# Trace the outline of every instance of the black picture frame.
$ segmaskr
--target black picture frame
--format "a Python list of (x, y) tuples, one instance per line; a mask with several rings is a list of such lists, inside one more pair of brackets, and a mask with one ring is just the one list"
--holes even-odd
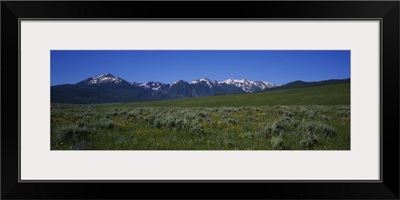
[[(399, 13), (400, 3), (396, 1), (256, 1), (245, 2), (241, 1), (199, 1), (195, 2), (183, 1), (168, 2), (164, 1), (64, 1), (58, 2), (46, 1), (1, 1), (1, 144), (1, 199), (119, 199), (123, 198), (134, 199), (195, 199), (211, 198), (242, 199), (258, 198), (265, 199), (399, 199), (399, 23)], [(165, 18), (174, 19), (288, 19), (380, 19), (382, 23), (381, 28), (381, 60), (381, 125), (382, 139), (381, 170), (382, 177), (381, 181), (375, 182), (364, 181), (350, 182), (343, 181), (335, 182), (303, 181), (294, 182), (280, 181), (265, 182), (261, 181), (183, 181), (111, 182), (36, 182), (19, 182), (19, 148), (18, 133), (20, 129), (18, 121), (20, 112), (19, 73), (19, 22), (20, 18), (29, 19), (47, 18), (62, 19), (118, 19), (130, 18), (141, 19)]]

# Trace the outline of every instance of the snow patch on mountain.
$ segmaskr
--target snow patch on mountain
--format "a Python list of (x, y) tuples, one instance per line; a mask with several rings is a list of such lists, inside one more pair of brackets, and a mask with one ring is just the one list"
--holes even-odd
[(220, 84), (224, 84), (233, 85), (240, 88), (245, 92), (249, 92), (260, 91), (279, 86), (277, 85), (269, 82), (263, 81), (253, 81), (245, 79), (227, 79), (227, 80), (219, 82)]
[(111, 83), (117, 84), (122, 82), (123, 80), (119, 78), (114, 76), (114, 75), (108, 73), (99, 76), (95, 76), (85, 80), (86, 83), (90, 85), (96, 84)]
[(180, 79), (170, 84), (160, 83), (162, 82), (151, 81), (147, 83), (128, 82), (124, 80), (109, 73), (101, 75), (92, 77), (82, 81), (82, 83), (92, 85), (96, 84), (111, 83), (118, 84), (124, 82), (129, 83), (130, 85), (142, 87), (144, 89), (152, 92), (165, 92), (173, 86), (181, 83), (185, 83), (190, 85), (194, 87), (198, 87), (195, 85), (202, 85), (203, 87), (210, 88), (212, 95), (216, 91), (224, 90), (224, 86), (228, 85), (233, 86), (239, 88), (245, 92), (253, 92), (262, 91), (271, 88), (276, 87), (280, 85), (264, 81), (253, 81), (245, 79), (228, 79), (224, 81), (220, 81), (212, 80), (208, 78), (203, 78), (195, 80), (190, 82), (186, 82)]
[(185, 81), (178, 79), (180, 80), (177, 80), (170, 85), (175, 84), (176, 84), (180, 83), (185, 82)]
[(218, 85), (218, 81), (207, 79), (209, 78), (203, 78), (190, 82), (190, 84), (195, 84), (204, 83), (209, 87), (214, 87)]
[(165, 84), (160, 82), (151, 81), (147, 83), (141, 83), (137, 85), (145, 89), (148, 89), (154, 91), (158, 91), (163, 87), (169, 84)]

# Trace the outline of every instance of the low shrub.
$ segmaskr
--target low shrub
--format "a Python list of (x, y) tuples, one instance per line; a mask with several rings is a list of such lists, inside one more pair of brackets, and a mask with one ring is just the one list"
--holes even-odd
[(100, 121), (99, 119), (95, 125), (98, 129), (109, 129), (114, 128), (114, 121), (110, 119), (106, 118), (101, 118)]
[(282, 135), (278, 135), (280, 136), (273, 136), (270, 141), (271, 144), (274, 149), (282, 150), (286, 148), (286, 146), (284, 142), (284, 138), (283, 140)]
[(318, 116), (317, 117), (318, 113), (318, 112), (314, 110), (307, 110), (309, 111), (305, 111), (307, 112), (305, 113), (308, 118), (311, 119), (316, 119)]
[(317, 135), (309, 132), (305, 132), (304, 134), (303, 132), (303, 138), (300, 142), (300, 145), (305, 148), (309, 149), (314, 148), (314, 146), (318, 144), (319, 140)]
[(232, 124), (236, 124), (239, 122), (235, 119), (231, 118), (226, 118), (222, 120), (226, 123)]
[(236, 142), (228, 139), (224, 139), (224, 143), (228, 148), (232, 149), (236, 147)]
[(348, 109), (344, 110), (338, 110), (337, 112), (338, 116), (345, 117), (349, 117), (350, 115), (350, 109), (346, 110)]
[(52, 143), (54, 144), (69, 143), (76, 143), (76, 142), (86, 138), (91, 134), (95, 133), (95, 131), (93, 128), (85, 127), (87, 126), (81, 127), (75, 124), (71, 124), (73, 125), (69, 125), (61, 127), (55, 130), (52, 130)]
[(204, 128), (202, 125), (198, 124), (190, 128), (190, 131), (194, 133), (205, 133)]
[(274, 122), (269, 124), (268, 123), (265, 127), (264, 125), (259, 132), (259, 134), (265, 135), (266, 138), (269, 138), (276, 135), (280, 135), (279, 134), (284, 132), (285, 128), (285, 127), (276, 122)]
[(322, 134), (331, 137), (335, 135), (336, 134), (336, 130), (332, 127), (321, 122), (315, 121), (311, 121), (309, 122), (303, 122), (298, 128), (299, 131), (307, 133), (307, 132), (317, 134)]
[(325, 115), (321, 115), (320, 117), (319, 115), (319, 120), (327, 122), (331, 119)]
[(279, 114), (283, 115), (284, 117), (288, 117), (292, 118), (294, 116), (292, 112), (288, 109), (284, 109), (286, 110), (279, 110)]
[(202, 118), (206, 118), (211, 117), (207, 114), (209, 113), (202, 112), (198, 112), (200, 113), (197, 113), (197, 116)]
[(243, 134), (245, 137), (250, 139), (257, 138), (263, 135), (261, 134), (263, 133), (258, 132), (254, 132), (248, 131), (250, 132), (247, 132)]

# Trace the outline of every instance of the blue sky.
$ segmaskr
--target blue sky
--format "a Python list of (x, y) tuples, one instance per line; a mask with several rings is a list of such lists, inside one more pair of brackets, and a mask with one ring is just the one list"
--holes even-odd
[(157, 81), (165, 83), (171, 83), (179, 79), (190, 81), (202, 78), (208, 78), (214, 80), (222, 81), (230, 78), (235, 79), (243, 79), (265, 81), (280, 84), (291, 82), (296, 80), (313, 81), (350, 78), (350, 50), (344, 50), (255, 50), (123, 50), (119, 51), (113, 50), (51, 50), (51, 85), (56, 85), (70, 83), (74, 84), (89, 77), (110, 73), (128, 81), (143, 83), (151, 81)]

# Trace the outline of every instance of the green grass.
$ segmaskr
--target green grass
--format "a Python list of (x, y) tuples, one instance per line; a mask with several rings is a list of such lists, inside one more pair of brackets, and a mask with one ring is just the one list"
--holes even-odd
[(222, 150), (350, 150), (350, 84), (345, 84), (273, 91), (245, 94), (225, 95), (197, 98), (118, 104), (82, 105), (53, 105), (51, 109), (51, 150), (58, 150)]
[(85, 149), (94, 150), (350, 150), (350, 109), (349, 105), (323, 106), (310, 105), (308, 106), (265, 106), (243, 107), (134, 107), (68, 107), (52, 108), (51, 125), (51, 150), (81, 150)]
[(278, 105), (350, 105), (350, 84), (339, 84), (337, 85), (322, 86), (296, 89), (289, 89), (273, 91), (269, 91), (254, 93), (223, 95), (205, 97), (191, 98), (157, 101), (138, 102), (125, 104), (119, 104), (119, 106), (131, 106), (135, 107), (144, 106), (169, 107), (215, 107), (226, 106), (230, 107), (251, 106)]

